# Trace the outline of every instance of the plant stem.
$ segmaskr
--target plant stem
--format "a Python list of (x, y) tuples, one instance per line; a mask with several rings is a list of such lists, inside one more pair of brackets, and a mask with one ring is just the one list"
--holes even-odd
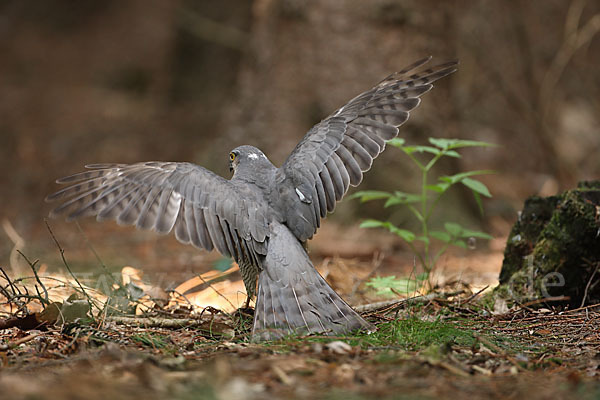
[(449, 246), (449, 243), (447, 243), (443, 245), (443, 246), (437, 253), (434, 257), (433, 262), (434, 266), (436, 264), (440, 256), (445, 253), (445, 252)]
[(414, 243), (409, 242), (405, 242), (409, 245), (414, 255), (415, 253), (419, 260), (419, 261), (423, 267), (426, 273), (429, 274), (429, 272), (427, 268), (427, 265), (423, 257), (423, 254), (417, 250), (413, 244)]
[(428, 220), (439, 199), (438, 198), (429, 209), (427, 206), (427, 184), (428, 172), (445, 153), (447, 151), (443, 150), (434, 156), (424, 167), (420, 164), (419, 165), (422, 171), (421, 205), (421, 214), (424, 218), (421, 220), (422, 226), (422, 236), (427, 239), (424, 243), (424, 257), (427, 262), (422, 264), (428, 276), (430, 272), (435, 264), (435, 258), (433, 261), (430, 257), (430, 243), (428, 229)]
[(427, 221), (430, 217), (433, 211), (436, 207), (443, 194), (444, 193), (440, 193), (433, 202), (428, 211), (428, 213), (425, 217), (425, 218)]
[[(422, 232), (422, 236), (427, 239), (424, 243), (424, 252), (425, 263), (421, 260), (426, 273), (429, 274), (430, 269), (429, 249), (429, 245), (428, 224), (426, 218), (421, 218)], [(423, 168), (422, 173), (422, 181), (421, 204), (421, 216), (427, 216), (427, 180), (428, 170)]]

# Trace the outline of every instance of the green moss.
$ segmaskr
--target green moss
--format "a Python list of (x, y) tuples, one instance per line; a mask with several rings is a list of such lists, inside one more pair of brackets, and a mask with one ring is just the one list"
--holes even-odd
[(406, 350), (419, 350), (432, 345), (444, 346), (448, 344), (454, 344), (466, 346), (471, 346), (477, 341), (469, 330), (460, 329), (455, 323), (437, 320), (438, 321), (424, 321), (415, 317), (411, 317), (410, 319), (398, 320), (386, 323), (380, 325), (378, 331), (364, 337), (364, 341), (370, 345), (375, 346), (397, 346)]
[[(600, 182), (584, 182), (576, 189), (565, 192), (560, 195), (546, 198), (534, 197), (528, 199), (520, 218), (515, 224), (508, 239), (500, 279), (502, 290), (496, 289), (495, 294), (499, 296), (509, 294), (515, 300), (520, 302), (552, 296), (568, 296), (573, 305), (580, 305), (584, 295), (585, 287), (600, 259), (600, 189)], [(593, 285), (585, 301), (592, 302), (600, 302), (600, 285)], [(600, 279), (600, 275), (595, 278)]]
[(159, 349), (167, 347), (169, 340), (170, 340), (168, 336), (155, 334), (145, 333), (142, 333), (131, 336), (132, 340), (141, 344), (145, 346), (154, 348)]

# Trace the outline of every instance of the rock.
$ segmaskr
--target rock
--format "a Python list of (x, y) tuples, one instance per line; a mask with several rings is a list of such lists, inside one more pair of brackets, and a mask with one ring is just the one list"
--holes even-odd
[(577, 188), (558, 195), (543, 198), (534, 196), (526, 200), (524, 208), (508, 237), (500, 278), (500, 284), (493, 293), (502, 298), (522, 303), (554, 296), (569, 296), (568, 304), (572, 307), (579, 307), (582, 303), (591, 304), (600, 302), (600, 214), (600, 181), (579, 183)]

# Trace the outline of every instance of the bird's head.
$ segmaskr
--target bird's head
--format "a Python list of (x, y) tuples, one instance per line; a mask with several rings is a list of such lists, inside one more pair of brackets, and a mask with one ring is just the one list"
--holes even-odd
[(266, 162), (266, 163), (271, 164), (268, 159), (262, 151), (255, 147), (247, 145), (243, 145), (236, 148), (231, 151), (229, 155), (229, 167), (231, 172), (236, 173), (240, 167), (243, 168), (249, 167), (253, 165), (259, 167)]

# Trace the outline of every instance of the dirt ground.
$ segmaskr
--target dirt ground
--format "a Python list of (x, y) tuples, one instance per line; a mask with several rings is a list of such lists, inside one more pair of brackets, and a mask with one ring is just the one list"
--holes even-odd
[[(363, 284), (372, 276), (410, 276), (413, 258), (386, 235), (330, 224), (316, 238), (310, 254), (324, 277), (354, 305), (372, 304), (362, 310), (364, 316), (378, 326), (378, 332), (341, 337), (306, 337), (259, 344), (249, 342), (250, 316), (209, 307), (199, 294), (214, 291), (217, 284), (235, 294), (227, 301), (245, 300), (240, 294), (239, 275), (226, 271), (208, 287), (196, 286), (188, 290), (192, 304), (173, 306), (173, 302), (128, 296), (137, 318), (96, 312), (96, 322), (50, 324), (40, 329), (0, 328), (0, 399), (132, 399), (136, 398), (213, 399), (309, 398), (346, 399), (386, 398), (415, 399), (506, 399), (519, 398), (538, 399), (597, 398), (600, 394), (598, 376), (600, 361), (600, 309), (594, 306), (568, 311), (549, 303), (535, 310), (525, 304), (509, 310), (496, 310), (481, 299), (485, 297), (481, 290), (495, 285), (502, 260), (501, 240), (479, 249), (451, 253), (442, 260), (434, 277), (435, 293), (425, 296), (415, 292), (407, 295), (415, 300), (377, 296)], [(65, 250), (66, 260), (94, 299), (107, 301), (94, 290), (104, 267), (118, 278), (127, 270), (130, 282), (145, 290), (169, 289), (197, 275), (212, 278), (211, 268), (225, 269), (217, 255), (200, 253), (167, 238), (140, 235), (108, 224), (94, 225), (93, 229), (83, 224), (81, 232), (73, 225), (53, 224), (53, 231)], [(41, 231), (26, 242), (30, 260), (40, 259), (42, 283), (59, 275), (65, 282), (70, 279), (54, 243)], [(77, 289), (67, 284), (50, 288), (51, 299), (64, 300)], [(10, 308), (3, 299), (0, 320), (21, 315), (16, 303)], [(105, 265), (101, 268), (82, 232)], [(34, 299), (27, 304), (31, 312), (41, 310)], [(12, 281), (16, 285), (31, 286), (27, 281)], [(21, 261), (14, 269), (29, 267)], [(223, 310), (236, 305), (221, 303)], [(2, 270), (13, 273), (8, 263)]]

